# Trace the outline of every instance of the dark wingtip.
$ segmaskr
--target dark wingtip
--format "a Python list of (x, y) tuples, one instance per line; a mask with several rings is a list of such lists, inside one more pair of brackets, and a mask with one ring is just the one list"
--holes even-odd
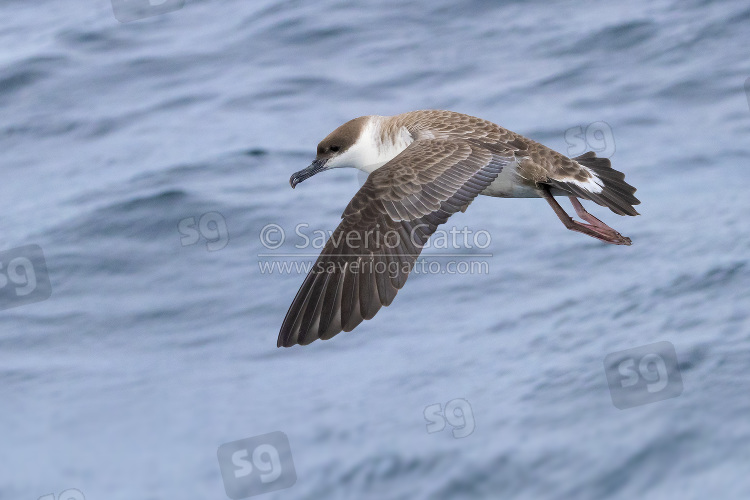
[(282, 329), (282, 330), (279, 334), (277, 342), (277, 348), (283, 347), (286, 348), (291, 347), (297, 343), (295, 342), (290, 342), (292, 336), (290, 335)]

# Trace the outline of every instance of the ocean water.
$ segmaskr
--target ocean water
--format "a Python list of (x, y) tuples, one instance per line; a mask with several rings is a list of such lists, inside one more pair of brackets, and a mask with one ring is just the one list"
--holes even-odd
[[(216, 455), (221, 445), (281, 432), (291, 451), (267, 467), (268, 453), (252, 464), (281, 470), (283, 486), (258, 499), (750, 499), (750, 236), (745, 219), (750, 209), (745, 179), (750, 153), (750, 98), (744, 88), (750, 73), (750, 6), (744, 1), (652, 0), (613, 5), (557, 1), (390, 2), (190, 0), (168, 12), (121, 24), (108, 0), (94, 2), (5, 0), (0, 6), (0, 264), (0, 450), (0, 499), (223, 499), (230, 463)], [(328, 171), (291, 190), (287, 178), (311, 162), (317, 142), (347, 118), (426, 108), (448, 109), (481, 116), (570, 155), (597, 149), (638, 188), (640, 217), (621, 217), (588, 202), (591, 212), (634, 240), (631, 247), (610, 246), (564, 228), (543, 200), (480, 198), (445, 226), (472, 236), (447, 250), (436, 243), (424, 252), (432, 270), (412, 275), (391, 306), (350, 333), (303, 347), (276, 349), (277, 330), (304, 276), (294, 269), (268, 271), (269, 263), (311, 263), (320, 247), (314, 238), (333, 229), (362, 180), (354, 171)], [(463, 268), (479, 262), (474, 272), (447, 273), (450, 258)]]

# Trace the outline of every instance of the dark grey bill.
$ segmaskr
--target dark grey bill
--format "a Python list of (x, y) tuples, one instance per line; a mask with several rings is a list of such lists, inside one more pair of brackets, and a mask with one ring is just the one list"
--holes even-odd
[(327, 160), (317, 159), (311, 163), (311, 165), (304, 169), (293, 174), (290, 178), (290, 184), (293, 189), (296, 185), (322, 171), (326, 169), (325, 165), (326, 165)]

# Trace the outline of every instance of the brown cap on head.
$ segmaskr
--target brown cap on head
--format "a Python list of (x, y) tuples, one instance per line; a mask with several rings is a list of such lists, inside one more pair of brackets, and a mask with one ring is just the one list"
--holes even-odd
[(318, 158), (327, 156), (328, 157), (344, 152), (358, 140), (365, 125), (368, 117), (362, 116), (351, 120), (338, 127), (319, 143), (317, 149), (317, 154)]
[(290, 185), (294, 188), (297, 184), (314, 175), (327, 169), (326, 164), (329, 160), (347, 151), (351, 146), (357, 142), (367, 121), (368, 117), (364, 116), (349, 121), (340, 126), (332, 132), (318, 144), (316, 159), (311, 165), (304, 169), (293, 174), (290, 179)]

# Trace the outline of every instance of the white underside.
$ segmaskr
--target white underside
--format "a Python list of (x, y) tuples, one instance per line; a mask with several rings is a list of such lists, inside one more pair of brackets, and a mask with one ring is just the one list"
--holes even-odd
[[(536, 198), (541, 197), (540, 192), (535, 188), (527, 185), (521, 182), (523, 180), (519, 175), (517, 170), (518, 166), (517, 162), (513, 161), (509, 165), (505, 166), (496, 179), (483, 191), (480, 194), (488, 196), (514, 198)], [(585, 182), (581, 182), (574, 179), (569, 179), (564, 181), (577, 185), (586, 190), (593, 193), (600, 193), (603, 189), (603, 184), (593, 171), (584, 166), (580, 166), (589, 171), (592, 177)], [(554, 196), (570, 196), (571, 194), (560, 189), (552, 187), (549, 192)]]
[(504, 167), (496, 179), (483, 191), (480, 194), (488, 196), (514, 198), (535, 198), (540, 197), (538, 190), (520, 183), (521, 179), (517, 172), (517, 163), (514, 161)]

